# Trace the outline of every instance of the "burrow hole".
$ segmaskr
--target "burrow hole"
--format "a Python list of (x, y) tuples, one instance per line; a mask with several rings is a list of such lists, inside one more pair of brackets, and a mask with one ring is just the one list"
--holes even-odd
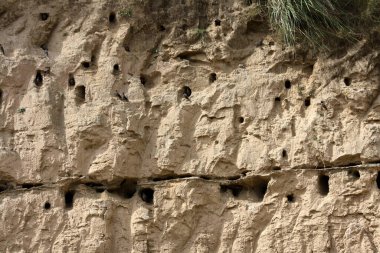
[(329, 192), (329, 176), (323, 174), (318, 176), (318, 190), (321, 195), (326, 196)]
[(121, 182), (121, 183), (118, 190), (118, 194), (122, 197), (128, 199), (133, 197), (137, 190), (137, 181), (132, 179), (126, 179)]
[(51, 206), (50, 202), (45, 202), (44, 207), (45, 210), (49, 210), (51, 207)]
[(165, 26), (161, 25), (159, 25), (158, 28), (158, 30), (162, 32), (166, 30)]
[(40, 13), (40, 18), (42, 21), (46, 21), (49, 17), (49, 13)]
[(87, 61), (83, 61), (81, 64), (83, 68), (87, 69), (90, 68), (91, 64), (91, 63)]
[(287, 202), (292, 203), (295, 201), (295, 198), (293, 194), (289, 194), (285, 197), (287, 198)]
[(308, 97), (304, 100), (304, 105), (305, 107), (309, 107), (311, 104), (311, 99), (312, 98)]
[(291, 87), (291, 81), (290, 80), (286, 80), (285, 83), (285, 87), (286, 89), (290, 89)]
[(65, 201), (65, 208), (69, 209), (73, 207), (74, 199), (75, 192), (74, 190), (70, 190), (66, 192), (65, 193), (64, 197)]
[(37, 70), (36, 75), (34, 81), (35, 85), (39, 87), (40, 85), (41, 87), (43, 83), (43, 79), (42, 72), (40, 70)]
[(281, 102), (281, 98), (279, 97), (275, 97), (275, 102)]
[(115, 12), (111, 12), (109, 15), (109, 22), (111, 23), (115, 23), (116, 21), (116, 16)]
[(189, 86), (185, 86), (182, 88), (183, 94), (183, 95), (185, 98), (189, 98), (191, 96), (192, 92), (191, 88)]
[(355, 169), (352, 169), (348, 171), (348, 176), (354, 180), (356, 180), (360, 178), (360, 173), (359, 171)]
[(120, 68), (119, 64), (114, 64), (113, 69), (113, 74), (116, 75), (120, 73)]
[(269, 180), (265, 178), (259, 177), (255, 177), (249, 181), (237, 184), (222, 184), (220, 185), (220, 189), (221, 193), (230, 192), (234, 197), (238, 197), (241, 196), (244, 198), (252, 198), (254, 195), (254, 199), (255, 199), (260, 202), (263, 201), (265, 195), (267, 191)]
[(217, 19), (214, 21), (215, 26), (221, 26), (221, 20)]
[(144, 188), (139, 191), (140, 198), (144, 201), (144, 202), (148, 204), (152, 204), (154, 199), (154, 190), (150, 188)]
[(4, 90), (0, 89), (0, 106), (1, 106), (3, 99), (3, 91)]
[(209, 82), (212, 83), (216, 81), (217, 80), (217, 76), (216, 73), (211, 73), (209, 76)]
[(345, 82), (343, 83), (347, 86), (350, 86), (352, 82), (352, 79), (347, 77), (345, 77), (343, 81)]
[(376, 182), (378, 189), (380, 189), (380, 171), (378, 171), (377, 175)]
[(244, 123), (244, 117), (239, 117), (238, 120), (240, 124)]
[(81, 85), (75, 88), (75, 99), (77, 103), (83, 103), (85, 100), (86, 94), (86, 90), (85, 86)]
[(140, 75), (140, 80), (141, 84), (145, 86), (147, 82), (147, 79), (145, 75)]
[(283, 149), (282, 152), (282, 156), (283, 158), (287, 158), (288, 157), (287, 150)]
[(75, 79), (73, 74), (69, 74), (68, 83), (68, 85), (72, 87), (75, 86)]

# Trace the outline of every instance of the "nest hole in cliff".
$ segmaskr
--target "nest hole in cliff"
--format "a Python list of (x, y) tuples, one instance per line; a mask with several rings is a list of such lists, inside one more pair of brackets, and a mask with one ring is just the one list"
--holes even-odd
[(281, 98), (279, 97), (275, 97), (275, 102), (281, 102)]
[(87, 69), (91, 67), (91, 63), (87, 61), (83, 61), (81, 64), (83, 68)]
[(75, 86), (76, 82), (75, 81), (74, 75), (73, 74), (69, 74), (68, 82), (68, 86), (72, 87)]
[(86, 93), (86, 89), (85, 86), (81, 85), (75, 88), (75, 100), (77, 104), (79, 104), (85, 102)]
[(50, 202), (45, 202), (44, 204), (44, 208), (45, 210), (49, 210), (51, 207), (51, 206)]
[(329, 191), (329, 176), (323, 174), (318, 176), (318, 192), (323, 196), (324, 196), (328, 195)]
[(159, 31), (162, 32), (166, 30), (165, 26), (163, 25), (159, 25), (158, 28)]
[(40, 15), (40, 20), (45, 21), (49, 18), (49, 13), (40, 13), (39, 17)]
[(141, 74), (140, 76), (140, 80), (141, 84), (145, 86), (147, 83), (147, 79), (146, 75)]
[(209, 82), (212, 83), (216, 81), (217, 79), (217, 74), (215, 73), (211, 73), (209, 76)]
[(345, 77), (343, 81), (345, 82), (343, 83), (347, 86), (350, 86), (352, 82), (352, 79), (347, 77)]
[(0, 89), (0, 106), (1, 106), (3, 99), (3, 91), (4, 90)]
[(244, 117), (239, 117), (238, 120), (239, 123), (242, 124), (243, 124), (245, 120)]
[(312, 98), (308, 97), (304, 100), (304, 105), (305, 107), (309, 107), (311, 104), (311, 99)]
[(184, 98), (188, 98), (187, 99), (191, 96), (192, 92), (191, 88), (188, 86), (183, 86), (182, 90), (182, 94)]
[(39, 87), (42, 86), (43, 82), (42, 70), (41, 72), (41, 70), (37, 70), (36, 75), (34, 80), (34, 84)]
[(269, 180), (268, 178), (260, 177), (262, 176), (257, 176), (252, 179), (252, 184), (251, 188), (255, 194), (259, 201), (263, 201), (263, 200), (268, 188)]
[(120, 72), (120, 68), (119, 64), (114, 64), (113, 69), (113, 73), (112, 71), (113, 75), (118, 75)]
[(124, 198), (128, 199), (133, 197), (137, 190), (137, 181), (133, 179), (124, 179), (120, 184), (119, 188), (117, 191), (118, 195)]
[(284, 86), (285, 84), (285, 88), (287, 89), (290, 89), (292, 85), (290, 80), (286, 80)]
[(360, 173), (359, 171), (355, 169), (352, 169), (347, 172), (347, 173), (350, 178), (354, 180), (356, 180), (360, 178)]
[(220, 19), (216, 19), (214, 22), (215, 26), (221, 26), (221, 20)]
[(65, 204), (65, 208), (67, 209), (71, 209), (73, 207), (75, 191), (74, 190), (70, 190), (66, 192), (65, 192), (64, 196)]
[(289, 194), (285, 197), (287, 198), (287, 202), (292, 203), (296, 202), (295, 201), (295, 198), (293, 194)]
[(282, 152), (282, 156), (283, 158), (287, 158), (288, 157), (287, 150), (283, 149)]
[(146, 203), (148, 204), (152, 204), (154, 199), (154, 190), (150, 188), (144, 188), (140, 190), (139, 193), (140, 198)]
[(109, 15), (109, 22), (112, 24), (116, 22), (116, 16), (115, 12), (111, 12)]

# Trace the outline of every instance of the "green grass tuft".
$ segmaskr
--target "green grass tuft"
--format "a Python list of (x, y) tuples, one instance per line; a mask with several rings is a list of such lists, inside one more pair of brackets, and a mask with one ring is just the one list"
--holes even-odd
[(298, 43), (307, 43), (319, 48), (328, 46), (330, 42), (345, 41), (355, 41), (372, 26), (379, 24), (380, 4), (380, 0), (268, 0), (266, 1), (260, 1), (261, 6), (264, 6), (269, 15), (270, 23), (272, 27), (281, 37), (286, 44), (291, 45)]

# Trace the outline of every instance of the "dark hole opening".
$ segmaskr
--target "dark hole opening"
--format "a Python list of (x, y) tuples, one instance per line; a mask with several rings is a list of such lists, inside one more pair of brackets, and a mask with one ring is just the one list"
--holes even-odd
[(116, 14), (113, 12), (112, 11), (109, 15), (109, 22), (111, 23), (115, 23), (116, 21)]
[(43, 82), (43, 78), (42, 74), (40, 70), (38, 70), (35, 77), (34, 82), (36, 86), (42, 86)]
[(329, 176), (325, 175), (319, 175), (318, 178), (318, 190), (321, 195), (326, 196), (329, 192)]
[(290, 89), (291, 88), (291, 84), (290, 80), (286, 80), (285, 83), (285, 87), (286, 89)]
[(348, 171), (348, 176), (355, 180), (356, 180), (360, 178), (360, 172), (357, 170), (353, 169)]
[(288, 156), (287, 151), (284, 149), (282, 152), (282, 157), (285, 158)]
[(376, 182), (378, 189), (380, 189), (380, 171), (378, 171), (377, 175)]
[(282, 168), (278, 166), (274, 166), (273, 169), (275, 171), (280, 171), (281, 169)]
[(120, 68), (118, 64), (114, 64), (113, 69), (113, 73), (114, 75), (119, 74), (120, 70)]
[(311, 105), (311, 101), (310, 97), (309, 97), (304, 100), (304, 104), (307, 108), (308, 107)]
[(352, 81), (351, 78), (345, 77), (344, 80), (344, 82), (346, 86), (350, 86)]
[(238, 121), (239, 119), (239, 123), (244, 123), (244, 117), (239, 117)]
[(65, 200), (65, 208), (69, 208), (68, 209), (73, 207), (74, 199), (75, 191), (71, 190), (70, 190), (66, 192), (64, 196)]
[(44, 206), (44, 210), (45, 209), (47, 210), (51, 208), (51, 204), (49, 202), (45, 202)]
[(295, 198), (294, 199), (294, 195), (292, 194), (288, 194), (286, 197), (288, 202), (291, 203), (293, 203)]
[(130, 49), (128, 45), (124, 45), (124, 48), (126, 52), (130, 52)]
[(217, 76), (216, 73), (211, 73), (209, 77), (209, 82), (212, 83), (216, 81), (217, 80)]
[(75, 79), (73, 75), (74, 74), (69, 74), (68, 83), (69, 86), (75, 86)]
[(132, 198), (137, 190), (137, 181), (135, 180), (130, 179), (126, 179), (122, 181), (119, 188), (118, 193), (121, 197), (129, 199), (130, 198)]
[(76, 101), (77, 103), (81, 103), (85, 101), (86, 91), (85, 86), (81, 85), (79, 87), (78, 85), (75, 89)]
[(147, 203), (150, 204), (154, 203), (153, 202), (154, 196), (154, 190), (150, 188), (144, 188), (140, 190), (139, 194), (142, 200)]
[(221, 20), (217, 19), (214, 21), (215, 25), (216, 26), (221, 26)]
[(269, 180), (261, 177), (257, 177), (259, 178), (256, 178), (253, 184), (253, 190), (260, 202), (261, 201), (263, 200), (265, 195), (267, 191)]
[(184, 86), (183, 89), (183, 95), (185, 98), (189, 98), (191, 96), (192, 92), (191, 88), (187, 86)]
[(46, 21), (49, 17), (49, 13), (40, 13), (40, 18), (42, 21)]
[(91, 64), (89, 63), (91, 62), (85, 61), (83, 62), (82, 63), (82, 67), (88, 69), (86, 68), (90, 68)]
[(279, 97), (275, 97), (275, 102), (280, 102), (281, 100), (281, 98)]
[(161, 25), (159, 25), (158, 30), (161, 31), (161, 32), (166, 30), (165, 26)]
[(145, 86), (146, 82), (147, 84), (147, 79), (144, 75), (140, 75), (140, 80), (141, 84)]
[(1, 88), (0, 90), (0, 105), (1, 105), (3, 98), (3, 92)]

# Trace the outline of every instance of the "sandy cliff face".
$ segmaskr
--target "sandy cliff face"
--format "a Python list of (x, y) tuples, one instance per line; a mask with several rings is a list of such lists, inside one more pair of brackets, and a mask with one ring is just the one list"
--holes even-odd
[(340, 252), (377, 252), (380, 247), (379, 191), (380, 141), (379, 50), (377, 41), (362, 41), (347, 49), (339, 48), (329, 54), (318, 54), (310, 50), (286, 48), (273, 38), (264, 17), (259, 15), (256, 6), (249, 1), (231, 0), (214, 1), (188, 0), (111, 1), (107, 0), (0, 0), (0, 225), (0, 252)]

